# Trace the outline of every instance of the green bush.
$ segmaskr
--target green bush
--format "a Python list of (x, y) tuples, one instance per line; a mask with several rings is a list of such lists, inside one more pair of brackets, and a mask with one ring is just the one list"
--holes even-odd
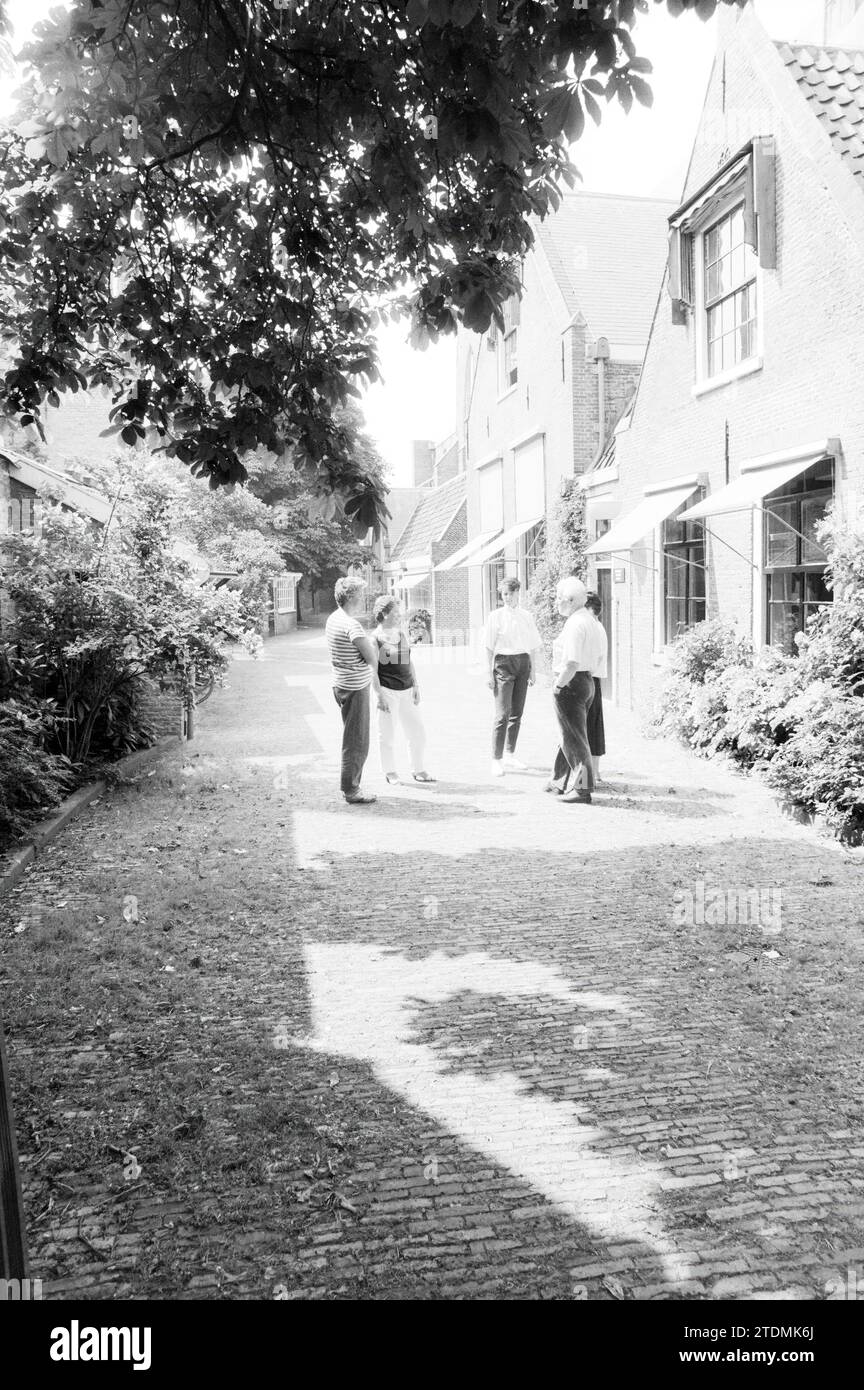
[(67, 759), (46, 751), (43, 741), (44, 724), (52, 720), (53, 712), (42, 708), (38, 703), (9, 699), (0, 701), (0, 848), (22, 832), (28, 824), (59, 802), (72, 784), (72, 771)]
[(754, 654), (748, 642), (739, 640), (731, 626), (716, 619), (697, 625), (675, 642), (653, 725), (658, 732), (675, 736), (704, 755), (723, 753), (743, 767), (762, 770), (771, 786), (810, 812), (819, 813), (839, 838), (850, 843), (864, 843), (864, 532), (842, 528), (830, 517), (820, 529), (819, 538), (829, 557), (828, 578), (834, 589), (834, 602), (820, 611), (797, 640), (798, 655), (790, 656), (769, 647)]
[(864, 698), (841, 692), (831, 683), (819, 681), (814, 683), (792, 701), (789, 712), (795, 719), (795, 730), (766, 767), (767, 782), (810, 812), (820, 813), (838, 838), (849, 844), (864, 844)]
[(46, 506), (40, 534), (5, 536), (0, 545), (6, 587), (15, 613), (7, 631), (19, 663), (9, 692), (17, 698), (53, 701), (54, 717), (44, 731), (47, 750), (61, 753), (74, 765), (118, 756), (152, 740), (152, 729), (140, 712), (145, 679), (152, 679), (188, 695), (197, 681), (220, 675), (227, 665), (226, 642), (240, 640), (251, 619), (243, 595), (200, 585), (171, 547), (174, 538), (169, 502), (158, 488), (139, 484), (139, 493), (126, 503), (111, 527), (100, 530), (73, 513)]
[(743, 766), (750, 767), (771, 759), (777, 748), (787, 740), (795, 722), (788, 703), (801, 684), (801, 662), (773, 648), (765, 648), (753, 657), (750, 664), (736, 664), (728, 668), (720, 678), (725, 708), (723, 720), (723, 747), (734, 760)]

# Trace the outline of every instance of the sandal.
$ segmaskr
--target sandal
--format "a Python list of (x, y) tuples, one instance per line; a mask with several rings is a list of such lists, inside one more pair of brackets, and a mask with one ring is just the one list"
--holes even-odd
[(424, 771), (413, 774), (414, 780), (421, 783), (436, 783), (437, 780)]
[(389, 772), (385, 774), (386, 782), (389, 784), (394, 784), (399, 782), (399, 777), (398, 773), (394, 772)]

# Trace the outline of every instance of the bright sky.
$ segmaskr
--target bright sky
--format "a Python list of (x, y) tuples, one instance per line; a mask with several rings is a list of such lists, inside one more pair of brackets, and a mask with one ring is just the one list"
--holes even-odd
[[(636, 105), (628, 117), (618, 106), (606, 110), (599, 129), (590, 124), (572, 153), (586, 191), (678, 198), (707, 87), (715, 43), (716, 20), (705, 24), (689, 13), (672, 20), (664, 5), (637, 21), (637, 50), (653, 62), (654, 106), (649, 110)], [(456, 428), (455, 346), (451, 340), (421, 353), (406, 346), (407, 327), (401, 324), (380, 331), (379, 350), (384, 381), (367, 390), (363, 403), (369, 431), (390, 467), (392, 485), (410, 485), (412, 439), (441, 440)], [(772, 36), (789, 40), (822, 41), (824, 0), (755, 0), (757, 13)], [(9, 11), (19, 41), (25, 39), (32, 25), (52, 7), (52, 0), (10, 0)], [(13, 82), (0, 79), (0, 112), (8, 108)]]

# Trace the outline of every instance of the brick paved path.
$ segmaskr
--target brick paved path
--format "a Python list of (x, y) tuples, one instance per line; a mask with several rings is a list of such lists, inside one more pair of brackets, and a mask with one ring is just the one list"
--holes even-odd
[[(338, 721), (320, 634), (303, 633), (268, 643), (263, 660), (236, 662), (229, 685), (205, 706), (185, 766), (110, 796), (71, 829), (14, 900), (13, 915), (46, 930), (48, 896), (99, 922), (126, 892), (172, 913), (170, 971), (159, 975), (160, 1003), (148, 1009), (148, 1047), (128, 1048), (142, 1019), (115, 1015), (108, 1037), (76, 1025), (46, 1058), (34, 1021), (39, 1002), (11, 993), (13, 1064), (34, 1088), (47, 1068), (84, 1156), (49, 1211), (33, 1216), (34, 1273), (51, 1268), (50, 1294), (278, 1297), (818, 1298), (854, 1270), (864, 1289), (864, 1113), (861, 1058), (862, 860), (781, 817), (763, 787), (639, 734), (608, 710), (607, 788), (590, 807), (564, 805), (542, 792), (554, 736), (547, 688), (530, 691), (520, 753), (532, 770), (494, 783), (487, 775), (491, 700), (476, 666), (425, 648), (418, 653), (436, 788), (383, 785), (374, 748), (368, 765), (376, 806), (347, 808), (337, 795)], [(147, 1093), (179, 1082), (195, 1072), (202, 1132), (173, 1147), (171, 1177), (148, 1192), (147, 1142), (138, 1145), (144, 1178), (131, 1194), (97, 1181), (106, 1115), (144, 1125)], [(715, 891), (763, 890), (760, 911), (741, 924), (727, 896), (721, 918)], [(243, 1168), (244, 1143), (265, 1117), (268, 1161)], [(109, 902), (92, 876), (122, 855), (123, 873)], [(28, 1200), (37, 1203), (40, 1158), (24, 1139)], [(7, 992), (26, 932), (5, 938)], [(116, 1079), (125, 1072), (137, 1100), (134, 1108)]]

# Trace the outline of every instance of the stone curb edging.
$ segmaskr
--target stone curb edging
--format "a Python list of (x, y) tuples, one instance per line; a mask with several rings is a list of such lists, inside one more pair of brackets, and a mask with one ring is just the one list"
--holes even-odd
[[(107, 776), (82, 787), (62, 802), (53, 815), (31, 829), (29, 839), (12, 857), (11, 862), (0, 877), (0, 899), (8, 894), (23, 876), (27, 869), (50, 842), (93, 801), (105, 792), (108, 782)], [(158, 759), (172, 747), (183, 742), (178, 735), (170, 735), (159, 740), (149, 748), (138, 750), (112, 765), (110, 775), (131, 776), (140, 768)]]

